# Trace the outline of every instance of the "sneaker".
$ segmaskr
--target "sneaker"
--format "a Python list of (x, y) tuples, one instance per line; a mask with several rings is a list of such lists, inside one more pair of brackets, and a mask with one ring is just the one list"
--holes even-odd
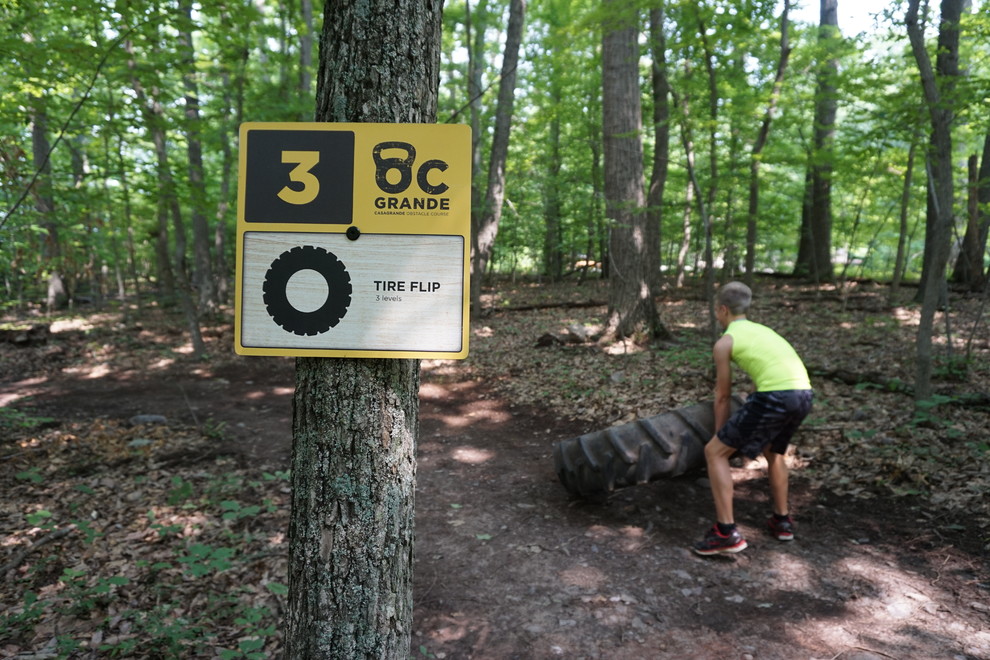
[(782, 520), (778, 520), (775, 516), (771, 516), (768, 521), (768, 527), (770, 534), (780, 541), (792, 541), (794, 538), (794, 523), (790, 516)]
[(692, 549), (696, 554), (704, 556), (726, 553), (736, 553), (742, 551), (747, 547), (747, 543), (738, 530), (734, 530), (728, 535), (722, 535), (718, 530), (717, 526), (713, 525), (704, 536), (703, 540), (695, 544)]

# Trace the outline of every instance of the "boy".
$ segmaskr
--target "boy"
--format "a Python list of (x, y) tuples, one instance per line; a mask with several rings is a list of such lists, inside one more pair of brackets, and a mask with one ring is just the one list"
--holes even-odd
[[(773, 515), (768, 521), (769, 532), (780, 541), (793, 541), (795, 529), (788, 510), (788, 470), (784, 455), (794, 433), (812, 408), (812, 390), (805, 366), (790, 344), (770, 328), (745, 319), (752, 300), (752, 291), (742, 282), (730, 282), (719, 289), (716, 298), (716, 317), (725, 334), (714, 344), (713, 354), (716, 370), (715, 401), (715, 435), (704, 448), (716, 513), (716, 523), (692, 549), (700, 555), (741, 552), (748, 545), (736, 527), (733, 515), (733, 484), (729, 460), (737, 451), (754, 460), (761, 452), (766, 456)], [(750, 375), (756, 390), (735, 414), (729, 417), (732, 381), (732, 361)]]

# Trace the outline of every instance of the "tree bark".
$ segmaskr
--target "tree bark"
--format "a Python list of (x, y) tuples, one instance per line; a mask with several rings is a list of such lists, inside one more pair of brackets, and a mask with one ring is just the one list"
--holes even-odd
[(899, 207), (899, 224), (898, 241), (893, 274), (889, 295), (889, 300), (893, 305), (904, 274), (907, 257), (908, 229), (908, 221), (915, 162), (918, 146), (917, 139), (912, 139), (908, 153), (908, 157)]
[(785, 0), (780, 22), (781, 28), (781, 36), (778, 62), (774, 82), (761, 125), (751, 151), (746, 240), (745, 273), (746, 284), (752, 286), (755, 273), (755, 261), (759, 207), (759, 173), (763, 149), (766, 145), (780, 95), (791, 50), (789, 43), (789, 17), (790, 1)]
[(651, 176), (647, 196), (647, 241), (649, 262), (647, 268), (651, 292), (658, 293), (661, 287), (661, 264), (663, 208), (663, 198), (669, 167), (670, 113), (670, 86), (667, 73), (666, 38), (664, 30), (665, 8), (662, 4), (650, 10), (650, 45), (652, 57), (651, 75), (653, 104), (653, 119), (655, 134)]
[(191, 224), (192, 228), (194, 269), (191, 280), (198, 292), (198, 310), (214, 315), (219, 308), (210, 249), (211, 238), (206, 215), (206, 190), (200, 131), (199, 95), (192, 35), (192, 0), (182, 0), (180, 4), (181, 26), (179, 33), (179, 44), (183, 54), (183, 81), (185, 92), (186, 138), (188, 161), (189, 184), (191, 195)]
[[(563, 275), (563, 257), (560, 177), (561, 165), (561, 123), (559, 112), (555, 110), (550, 120), (550, 139), (548, 160), (546, 170), (547, 174), (544, 185), (543, 200), (543, 213), (546, 227), (544, 239), (543, 261), (544, 273), (552, 283), (559, 281)], [(551, 94), (555, 107), (559, 108), (562, 97), (559, 84), (551, 82)]]
[(33, 161), (39, 174), (31, 191), (35, 202), (35, 207), (41, 219), (40, 224), (44, 229), (43, 256), (46, 268), (49, 272), (47, 288), (46, 304), (49, 313), (66, 305), (69, 296), (62, 269), (62, 252), (59, 233), (54, 212), (54, 201), (51, 189), (51, 168), (49, 156), (51, 147), (47, 134), (47, 110), (44, 99), (36, 95), (30, 102)]
[(836, 79), (838, 74), (838, 60), (830, 54), (835, 50), (840, 36), (837, 17), (837, 0), (821, 0), (818, 40), (826, 53), (825, 60), (819, 66), (816, 94), (813, 133), (813, 147), (810, 155), (807, 202), (802, 220), (795, 274), (807, 277), (815, 281), (831, 281), (833, 277), (831, 246), (832, 214), (831, 189), (834, 155), (833, 151), (837, 103)]
[(489, 165), (487, 190), (481, 212), (473, 232), (474, 237), (471, 290), (472, 307), (476, 315), (480, 313), (480, 296), (483, 277), (492, 253), (500, 222), (505, 194), (505, 172), (514, 102), (516, 75), (527, 0), (511, 0), (508, 26), (504, 51), (495, 122)]
[(348, 660), (410, 657), (414, 531), (415, 448), (418, 419), (419, 362), (414, 360), (378, 360), (298, 358), (293, 420), (292, 503), (289, 533), (289, 597), (285, 636), (285, 659)]
[[(299, 56), (299, 90), (300, 98), (305, 99), (311, 95), (312, 91), (313, 71), (313, 45), (314, 39), (313, 0), (300, 0), (303, 27), (299, 36), (300, 45)], [(306, 121), (310, 117), (302, 116), (301, 120)]]
[(960, 252), (953, 269), (953, 281), (966, 287), (971, 291), (980, 291), (985, 287), (987, 281), (984, 266), (984, 258), (990, 226), (990, 214), (986, 210), (990, 200), (990, 133), (985, 138), (979, 168), (976, 164), (977, 158), (974, 154), (970, 161), (970, 183), (968, 193), (967, 224)]
[(659, 319), (647, 272), (647, 222), (641, 135), (641, 110), (638, 68), (638, 14), (619, 0), (604, 0), (606, 15), (603, 30), (603, 116), (605, 185), (607, 216), (611, 220), (609, 258), (609, 309), (604, 336), (610, 339), (623, 339), (643, 329), (653, 338), (667, 333)]
[[(418, 425), (419, 360), (297, 358), (293, 405), (292, 506), (289, 535), (289, 591), (285, 635), (285, 659), (351, 659), (410, 658), (414, 532), (415, 448)], [(409, 123), (432, 122), (436, 120), (442, 2), (438, 0), (339, 0), (325, 5), (317, 88), (316, 117), (318, 121)]]
[(915, 400), (919, 402), (930, 398), (933, 390), (931, 380), (933, 367), (932, 340), (935, 313), (942, 297), (954, 218), (954, 199), (951, 132), (954, 119), (952, 100), (954, 80), (958, 75), (959, 37), (959, 22), (963, 0), (942, 0), (937, 70), (933, 69), (925, 44), (923, 27), (918, 18), (920, 0), (910, 0), (906, 21), (907, 29), (913, 53), (918, 66), (926, 105), (929, 113), (932, 131), (929, 176), (930, 197), (934, 213), (930, 213), (926, 229), (925, 264), (921, 287), (922, 307), (917, 336), (916, 353)]

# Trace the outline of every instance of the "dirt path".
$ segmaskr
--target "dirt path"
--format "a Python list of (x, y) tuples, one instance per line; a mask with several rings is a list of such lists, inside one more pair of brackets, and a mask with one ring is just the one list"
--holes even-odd
[[(768, 505), (760, 470), (736, 469), (739, 500), (737, 517), (751, 547), (733, 558), (701, 559), (687, 550), (710, 523), (711, 505), (703, 473), (622, 490), (603, 506), (571, 500), (555, 478), (551, 453), (554, 442), (591, 430), (571, 421), (549, 417), (538, 410), (512, 406), (451, 365), (425, 365), (421, 394), (413, 657), (480, 659), (601, 658), (611, 660), (655, 658), (990, 659), (990, 580), (985, 562), (930, 530), (925, 514), (899, 502), (843, 500), (810, 490), (796, 473), (792, 500), (799, 524), (797, 541), (783, 544), (762, 533)], [(208, 426), (222, 435), (218, 450), (237, 453), (244, 463), (288, 467), (293, 369), (291, 359), (230, 359), (215, 367), (115, 370), (13, 380), (0, 384), (0, 399), (9, 402), (29, 394), (33, 410), (59, 420), (161, 414), (178, 423)]]

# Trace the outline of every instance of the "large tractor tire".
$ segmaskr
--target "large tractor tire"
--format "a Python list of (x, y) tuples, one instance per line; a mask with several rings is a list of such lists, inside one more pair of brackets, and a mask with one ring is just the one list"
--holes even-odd
[[(598, 501), (603, 500), (616, 489), (648, 482), (663, 478), (672, 478), (705, 465), (704, 446), (715, 433), (713, 403), (708, 401), (559, 442), (554, 447), (554, 463), (560, 481), (572, 495)], [(731, 405), (733, 411), (743, 403), (734, 395)]]

